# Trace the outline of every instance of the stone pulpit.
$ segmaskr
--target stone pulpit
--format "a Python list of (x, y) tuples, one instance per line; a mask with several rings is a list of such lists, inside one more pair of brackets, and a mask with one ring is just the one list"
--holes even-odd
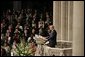
[(35, 56), (43, 56), (44, 52), (44, 47), (43, 47), (46, 41), (46, 38), (42, 36), (38, 35), (40, 36), (37, 35), (36, 39), (37, 47), (35, 54)]

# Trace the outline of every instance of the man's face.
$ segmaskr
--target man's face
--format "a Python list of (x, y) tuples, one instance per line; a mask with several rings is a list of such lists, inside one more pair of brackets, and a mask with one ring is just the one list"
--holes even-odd
[(50, 30), (52, 30), (52, 26), (49, 26)]
[(1, 29), (3, 26), (3, 24), (1, 24)]
[(53, 30), (55, 28), (52, 26), (53, 25), (49, 26), (50, 30)]
[(36, 31), (33, 29), (32, 32), (33, 33)]
[(11, 27), (11, 26), (8, 27), (10, 31)]
[(7, 33), (9, 33), (9, 30), (7, 30)]
[(25, 28), (24, 33), (27, 33), (27, 30)]
[(18, 29), (16, 29), (16, 32), (18, 32)]

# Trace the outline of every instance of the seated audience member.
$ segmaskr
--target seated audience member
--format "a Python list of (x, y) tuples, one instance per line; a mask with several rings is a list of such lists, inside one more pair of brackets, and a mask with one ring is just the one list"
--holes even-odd
[(1, 48), (1, 56), (6, 56), (6, 50), (3, 48)]
[(28, 42), (30, 46), (29, 48), (33, 48), (32, 49), (33, 54), (36, 50), (36, 46), (37, 46), (35, 39), (35, 35), (34, 37), (32, 33), (31, 35), (32, 36), (28, 38)]
[(14, 33), (15, 33), (14, 37), (14, 41), (15, 39), (16, 43), (19, 43), (20, 39), (19, 38), (19, 33), (20, 33), (17, 28)]
[(30, 43), (34, 42), (35, 44), (35, 35), (34, 37), (32, 33), (31, 35), (28, 39), (29, 44)]
[(6, 41), (10, 46), (11, 44), (11, 39), (10, 32), (11, 31), (7, 30), (6, 37)]
[(16, 48), (16, 44), (17, 46), (16, 41), (14, 41), (12, 47), (11, 52), (11, 56), (16, 56), (17, 53), (15, 51), (17, 47)]
[(4, 48), (6, 52), (6, 55), (9, 56), (10, 56), (10, 48), (9, 44), (5, 43), (4, 44)]
[(28, 33), (27, 29), (24, 29), (24, 33), (25, 41), (27, 41), (28, 37)]
[(38, 23), (38, 27), (39, 29), (42, 25), (42, 28), (44, 28), (44, 22), (41, 18), (40, 21)]

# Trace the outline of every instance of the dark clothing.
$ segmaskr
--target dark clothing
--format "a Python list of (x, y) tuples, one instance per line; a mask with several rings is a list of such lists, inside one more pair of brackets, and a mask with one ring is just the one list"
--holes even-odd
[(54, 30), (50, 32), (49, 35), (48, 42), (49, 40), (49, 46), (52, 47), (56, 47), (54, 46), (58, 43), (56, 43), (57, 32)]
[(39, 35), (44, 36), (45, 36), (45, 33), (44, 28), (40, 28), (39, 31)]

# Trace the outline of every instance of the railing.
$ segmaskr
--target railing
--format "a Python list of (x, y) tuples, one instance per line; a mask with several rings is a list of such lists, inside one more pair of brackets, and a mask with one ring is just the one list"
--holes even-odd
[[(39, 45), (41, 48), (38, 48), (38, 51), (40, 51), (40, 52), (38, 52), (38, 55), (37, 56), (39, 55), (39, 56), (72, 56), (72, 42), (71, 41), (57, 41), (57, 44), (55, 48), (51, 48), (52, 47), (46, 46), (46, 45)], [(40, 54), (40, 55), (39, 54)]]
[(53, 48), (46, 46), (44, 46), (44, 56), (72, 56), (72, 48)]
[(57, 44), (55, 48), (47, 47), (49, 46), (44, 46), (44, 56), (72, 56), (72, 42), (71, 41), (67, 41), (59, 40), (61, 41), (57, 41)]

